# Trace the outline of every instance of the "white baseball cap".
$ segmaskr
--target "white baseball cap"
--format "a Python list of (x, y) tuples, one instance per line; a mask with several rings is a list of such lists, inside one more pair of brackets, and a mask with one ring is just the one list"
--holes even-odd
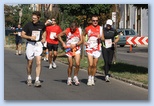
[(106, 25), (111, 25), (112, 26), (113, 25), (113, 21), (110, 19), (109, 18), (106, 22)]

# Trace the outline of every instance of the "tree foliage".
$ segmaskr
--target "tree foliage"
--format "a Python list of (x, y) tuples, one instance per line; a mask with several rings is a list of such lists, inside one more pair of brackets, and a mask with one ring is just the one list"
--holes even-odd
[(22, 26), (25, 25), (29, 20), (30, 22), (31, 18), (32, 11), (29, 7), (31, 6), (27, 4), (15, 5), (16, 6), (10, 5), (6, 5), (5, 3), (4, 8), (5, 22), (5, 27), (13, 26), (17, 26), (17, 25), (19, 22), (19, 12), (21, 8), (22, 10), (21, 24)]
[[(60, 11), (67, 17), (68, 16), (69, 18), (70, 16), (75, 18), (74, 19), (78, 21), (78, 23), (83, 25), (85, 27), (88, 23), (89, 17), (90, 19), (92, 15), (96, 15), (101, 16), (101, 14), (109, 14), (111, 11), (111, 7), (114, 5), (108, 4), (59, 4)], [(68, 21), (67, 19), (66, 21)]]
[(107, 13), (109, 12), (112, 5), (108, 4), (60, 4), (59, 7), (60, 7), (60, 11), (62, 12), (66, 12), (70, 15), (75, 16), (84, 15), (88, 16), (95, 15), (100, 15), (100, 13)]

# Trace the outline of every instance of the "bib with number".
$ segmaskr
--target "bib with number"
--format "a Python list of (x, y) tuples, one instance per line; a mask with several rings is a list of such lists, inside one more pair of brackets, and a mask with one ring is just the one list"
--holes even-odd
[(55, 39), (56, 33), (54, 32), (50, 32), (50, 39)]
[(89, 47), (92, 48), (97, 48), (98, 44), (97, 39), (96, 37), (90, 37), (87, 43), (88, 43)]
[(18, 36), (21, 36), (21, 32), (18, 32)]
[(36, 36), (36, 41), (38, 41), (40, 37), (40, 31), (32, 31), (32, 36)]
[(112, 39), (105, 39), (105, 47), (107, 48), (111, 48), (112, 46)]

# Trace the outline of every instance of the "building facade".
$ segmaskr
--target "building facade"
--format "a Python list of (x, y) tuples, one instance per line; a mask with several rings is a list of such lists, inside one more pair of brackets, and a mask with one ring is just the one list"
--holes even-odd
[(119, 27), (120, 28), (130, 28), (135, 29), (135, 30), (138, 34), (140, 36), (148, 36), (148, 9), (143, 9), (141, 8), (139, 9), (134, 6), (130, 4), (119, 4), (118, 8), (119, 7), (120, 18)]

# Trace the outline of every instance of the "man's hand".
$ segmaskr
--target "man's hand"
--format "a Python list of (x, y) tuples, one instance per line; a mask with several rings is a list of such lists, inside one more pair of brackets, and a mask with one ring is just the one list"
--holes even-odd
[(44, 42), (47, 40), (43, 39), (41, 41), (42, 43), (46, 43)]
[(31, 36), (30, 39), (32, 40), (36, 40), (36, 36)]

